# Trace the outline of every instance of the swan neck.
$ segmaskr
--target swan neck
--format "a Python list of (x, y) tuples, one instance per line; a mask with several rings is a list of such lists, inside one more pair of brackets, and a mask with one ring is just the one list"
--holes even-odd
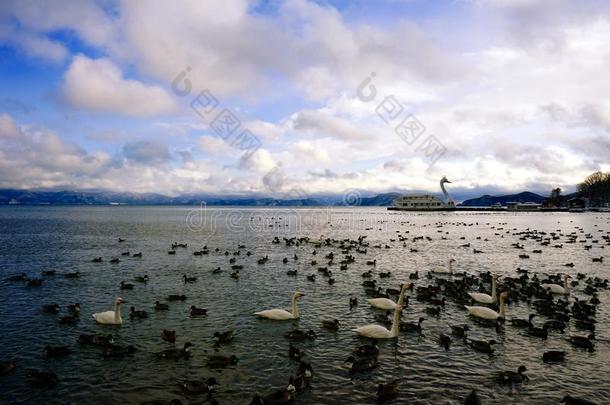
[(567, 277), (564, 277), (564, 289), (567, 294), (569, 291), (569, 286)]
[(390, 330), (391, 337), (397, 337), (398, 335), (398, 327), (401, 310), (398, 306), (395, 310), (392, 325), (391, 332)]
[(297, 302), (297, 296), (295, 295), (293, 295), (292, 300), (292, 315), (294, 319), (295, 319), (299, 318), (299, 314)]
[(451, 259), (450, 259), (448, 263), (448, 268), (449, 272), (453, 272), (453, 263)]
[(505, 300), (503, 296), (501, 296), (500, 299), (500, 312), (499, 316), (503, 318), (505, 317)]
[(404, 296), (406, 292), (407, 288), (406, 285), (402, 287), (397, 304), (398, 305), (402, 305), (404, 301)]
[(497, 299), (496, 294), (496, 278), (494, 277), (492, 277), (492, 290), (491, 295), (493, 300), (495, 301)]
[(119, 322), (121, 321), (121, 317), (120, 304), (116, 303), (115, 304), (114, 314), (115, 322)]

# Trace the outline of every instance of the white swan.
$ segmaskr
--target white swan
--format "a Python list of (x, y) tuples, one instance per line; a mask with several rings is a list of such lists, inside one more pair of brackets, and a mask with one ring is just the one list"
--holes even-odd
[(402, 286), (398, 301), (397, 303), (396, 303), (390, 299), (386, 298), (380, 298), (368, 299), (367, 302), (372, 306), (379, 309), (388, 310), (394, 310), (398, 304), (402, 306), (404, 299), (404, 295), (406, 291), (410, 286), (410, 283), (406, 283)]
[(396, 338), (398, 335), (398, 329), (400, 314), (403, 308), (401, 305), (396, 305), (391, 330), (386, 329), (385, 327), (375, 324), (371, 324), (359, 327), (353, 330), (361, 336), (376, 339), (383, 339)]
[(468, 293), (471, 298), (475, 301), (479, 303), (486, 304), (494, 304), (497, 302), (496, 285), (497, 275), (492, 275), (492, 288), (491, 295), (483, 293)]
[(490, 308), (481, 306), (465, 306), (470, 315), (483, 319), (490, 320), (496, 320), (499, 318), (505, 318), (505, 300), (508, 295), (508, 290), (500, 294), (500, 311), (499, 313)]
[(541, 287), (545, 289), (545, 290), (549, 290), (554, 294), (566, 295), (570, 294), (568, 282), (569, 275), (565, 274), (564, 273), (563, 279), (564, 277), (564, 285), (563, 287), (557, 284), (541, 284)]
[(297, 303), (298, 298), (305, 295), (303, 292), (295, 291), (292, 297), (292, 312), (289, 312), (283, 309), (274, 309), (255, 312), (257, 316), (273, 320), (282, 320), (299, 319), (299, 313)]
[(94, 313), (93, 317), (97, 323), (102, 324), (107, 324), (118, 325), (122, 324), (122, 321), (120, 309), (120, 305), (124, 302), (122, 298), (118, 297), (115, 301), (115, 306), (113, 311), (107, 311), (99, 313)]
[(438, 274), (449, 274), (453, 273), (453, 265), (456, 261), (456, 260), (452, 258), (448, 260), (448, 265), (447, 267), (433, 268), (430, 272)]

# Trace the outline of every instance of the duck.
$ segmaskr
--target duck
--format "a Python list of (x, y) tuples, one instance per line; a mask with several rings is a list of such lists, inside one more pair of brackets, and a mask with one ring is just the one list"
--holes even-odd
[(293, 311), (289, 312), (283, 309), (275, 309), (259, 311), (253, 314), (261, 318), (266, 318), (266, 319), (282, 321), (287, 320), (299, 319), (299, 314), (297, 302), (298, 298), (304, 296), (305, 294), (299, 291), (294, 291), (292, 298), (292, 310)]
[(467, 333), (470, 329), (468, 325), (450, 325), (450, 327), (452, 335), (459, 337), (465, 337)]
[(543, 327), (536, 327), (532, 324), (533, 325), (530, 325), (527, 332), (529, 336), (539, 337), (545, 339), (549, 338), (548, 337), (548, 325), (543, 325)]
[(345, 362), (351, 364), (350, 369), (350, 373), (357, 373), (371, 370), (377, 367), (378, 362), (377, 357), (373, 357), (357, 358), (357, 359), (353, 356), (349, 356)]
[(159, 303), (161, 302), (157, 301), (155, 303), (154, 309), (157, 311), (165, 310), (169, 310), (169, 305), (164, 303)]
[(522, 319), (511, 319), (510, 322), (513, 326), (520, 328), (531, 327), (533, 318), (537, 316), (536, 314), (530, 314), (528, 318), (528, 320)]
[(575, 335), (571, 336), (568, 340), (571, 344), (577, 347), (586, 349), (590, 351), (594, 351), (594, 344), (592, 340), (596, 340), (594, 334), (590, 334), (587, 336), (581, 336)]
[(176, 339), (176, 331), (174, 330), (164, 330), (166, 329), (162, 330), (161, 336), (162, 340), (166, 341), (170, 343), (175, 343)]
[(131, 319), (144, 319), (148, 318), (148, 314), (146, 311), (140, 310), (135, 310), (135, 308), (133, 305), (130, 309), (130, 314), (129, 314)]
[(358, 301), (357, 298), (353, 297), (350, 297), (349, 299), (349, 303), (350, 311), (356, 306), (358, 305)]
[(222, 368), (233, 365), (237, 365), (238, 359), (235, 355), (228, 356), (218, 355), (213, 355), (209, 357), (207, 364), (208, 367), (214, 369)]
[(399, 380), (395, 380), (388, 383), (382, 383), (378, 384), (377, 389), (377, 398), (380, 403), (383, 403), (390, 400), (395, 399), (398, 395)]
[(293, 329), (295, 330), (287, 331), (283, 336), (287, 339), (298, 341), (309, 340), (315, 340), (317, 337), (316, 333), (312, 330), (305, 331), (298, 329)]
[(573, 397), (571, 395), (567, 395), (563, 397), (563, 399), (559, 402), (568, 405), (596, 405), (596, 403), (585, 399)]
[(289, 352), (288, 354), (291, 359), (299, 360), (301, 359), (303, 355), (301, 350), (300, 349), (295, 347), (291, 344), (289, 344)]
[(398, 335), (398, 328), (400, 316), (403, 306), (396, 306), (393, 320), (391, 329), (389, 330), (382, 326), (381, 325), (371, 324), (359, 327), (353, 330), (361, 336), (376, 339), (385, 339), (396, 338)]
[(399, 327), (400, 330), (406, 332), (414, 332), (421, 333), (422, 329), (421, 325), (424, 320), (425, 322), (425, 317), (420, 317), (417, 323), (405, 322), (400, 322)]
[(72, 353), (72, 350), (65, 346), (51, 346), (47, 345), (44, 350), (45, 356), (48, 357), (63, 357), (68, 355)]
[(52, 304), (44, 305), (43, 306), (43, 312), (51, 314), (58, 314), (60, 309), (60, 308), (59, 304), (55, 303)]
[(80, 313), (80, 305), (79, 303), (75, 303), (73, 304), (68, 304), (67, 307), (69, 313), (75, 315), (79, 315)]
[(482, 404), (478, 396), (476, 389), (472, 389), (469, 395), (465, 398), (464, 403), (464, 405), (482, 405)]
[(377, 346), (377, 341), (375, 340), (374, 339), (370, 345), (366, 345), (360, 346), (353, 350), (352, 353), (358, 356), (363, 357), (367, 357), (376, 356), (379, 354), (379, 350)]
[(477, 351), (484, 353), (493, 354), (494, 350), (492, 346), (498, 343), (494, 340), (492, 339), (488, 341), (478, 340), (469, 340), (468, 342), (469, 346), (470, 346)]
[(395, 302), (388, 298), (376, 298), (368, 299), (367, 302), (373, 307), (384, 310), (394, 310), (398, 305), (402, 305), (404, 301), (404, 295), (406, 291), (412, 284), (408, 283), (404, 283), (402, 286), (399, 297), (398, 302)]
[(30, 384), (37, 387), (44, 388), (52, 388), (56, 386), (59, 380), (55, 373), (33, 369), (29, 369), (26, 373), (27, 379)]
[(102, 324), (121, 325), (123, 321), (121, 317), (120, 305), (124, 303), (124, 300), (118, 296), (115, 301), (115, 306), (113, 311), (108, 311), (99, 313), (95, 313), (92, 315), (94, 319), (97, 323)]
[(146, 274), (143, 276), (136, 276), (134, 279), (135, 281), (143, 283), (147, 283), (149, 279), (148, 275)]
[(441, 307), (426, 307), (425, 310), (425, 312), (429, 315), (438, 317), (439, 316), (441, 311)]
[(453, 273), (453, 265), (456, 261), (456, 260), (452, 258), (448, 260), (448, 264), (446, 268), (444, 267), (439, 267), (431, 269), (430, 272), (436, 274), (449, 274)]
[(541, 287), (545, 290), (549, 291), (554, 294), (561, 295), (569, 295), (570, 293), (568, 281), (569, 275), (565, 274), (563, 276), (564, 281), (564, 285), (562, 286), (561, 286), (557, 284), (541, 284)]
[(188, 358), (190, 355), (190, 349), (193, 345), (189, 342), (185, 342), (182, 349), (178, 349), (174, 348), (165, 350), (156, 354), (157, 358), (170, 359), (175, 359)]
[(293, 402), (293, 394), (292, 390), (287, 387), (282, 389), (275, 391), (265, 396), (255, 395), (251, 401), (249, 405), (280, 405), (289, 404)]
[(496, 287), (496, 283), (498, 276), (494, 274), (492, 277), (492, 290), (490, 295), (482, 293), (471, 292), (467, 294), (475, 301), (479, 303), (486, 304), (495, 304), (497, 301)]
[(184, 301), (188, 298), (184, 295), (170, 294), (172, 295), (167, 296), (167, 301), (171, 301), (169, 302), (176, 301)]
[(134, 285), (129, 283), (125, 283), (125, 281), (121, 281), (120, 285), (120, 289), (123, 290), (133, 290), (134, 286)]
[(78, 339), (79, 343), (84, 344), (90, 344), (96, 346), (102, 346), (102, 347), (110, 345), (114, 343), (113, 335), (109, 334), (108, 335), (94, 334), (81, 334)]
[(213, 336), (216, 340), (216, 344), (218, 345), (230, 343), (234, 338), (235, 334), (233, 330), (229, 330), (221, 333), (219, 332), (214, 332)]
[(543, 358), (542, 356), (543, 361), (548, 362), (559, 362), (564, 360), (566, 355), (566, 351), (562, 351), (550, 350), (552, 351), (547, 351), (543, 353)]
[(102, 356), (105, 358), (123, 358), (127, 356), (131, 356), (136, 350), (134, 346), (129, 345), (127, 346), (123, 346), (113, 344), (106, 346)]
[(518, 366), (517, 372), (511, 371), (501, 371), (498, 375), (496, 380), (499, 384), (508, 385), (519, 384), (523, 382), (530, 380), (524, 373), (527, 369), (524, 365)]
[(0, 376), (3, 376), (8, 374), (13, 371), (16, 367), (16, 363), (13, 361), (8, 361), (6, 362), (0, 362)]
[(508, 291), (505, 291), (500, 294), (500, 312), (497, 312), (490, 308), (481, 306), (465, 306), (466, 310), (468, 311), (469, 315), (482, 319), (487, 320), (493, 320), (504, 319), (505, 315), (505, 300), (508, 296)]
[(322, 322), (322, 326), (327, 329), (329, 330), (336, 331), (339, 329), (339, 320), (335, 319), (333, 320), (323, 320)]
[(450, 347), (451, 342), (452, 342), (450, 337), (449, 336), (444, 334), (445, 333), (441, 333), (439, 334), (438, 343), (439, 345), (445, 348), (446, 351), (448, 351)]
[(203, 308), (199, 308), (194, 305), (193, 304), (190, 308), (190, 315), (194, 317), (195, 316), (203, 316), (207, 315), (207, 309)]
[(219, 385), (217, 381), (214, 377), (209, 377), (206, 381), (200, 380), (189, 380), (182, 382), (181, 386), (187, 393), (191, 394), (195, 394), (210, 393), (214, 391), (215, 387)]

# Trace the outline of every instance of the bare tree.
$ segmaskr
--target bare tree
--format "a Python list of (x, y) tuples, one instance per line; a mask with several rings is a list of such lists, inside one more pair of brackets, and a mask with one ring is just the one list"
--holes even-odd
[(578, 190), (584, 197), (589, 199), (589, 204), (596, 206), (601, 206), (610, 202), (610, 173), (605, 173), (598, 171), (588, 176), (583, 182), (578, 185)]

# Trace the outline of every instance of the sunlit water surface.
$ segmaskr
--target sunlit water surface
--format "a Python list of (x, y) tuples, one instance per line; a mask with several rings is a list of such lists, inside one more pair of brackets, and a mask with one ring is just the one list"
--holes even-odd
[[(463, 308), (450, 301), (438, 319), (426, 315), (423, 336), (402, 333), (396, 341), (382, 342), (378, 369), (351, 377), (344, 362), (353, 348), (364, 343), (349, 329), (372, 322), (375, 312), (366, 305), (361, 273), (371, 268), (365, 261), (377, 259), (375, 272), (392, 271), (391, 278), (377, 280), (384, 287), (398, 288), (410, 273), (444, 265), (451, 256), (457, 260), (456, 271), (478, 272), (491, 271), (514, 276), (517, 266), (545, 274), (566, 271), (563, 263), (574, 262), (576, 266), (568, 271), (609, 278), (610, 256), (603, 265), (590, 260), (606, 253), (599, 243), (587, 252), (579, 242), (559, 249), (524, 240), (525, 252), (542, 248), (544, 253), (523, 261), (511, 244), (520, 241), (513, 233), (529, 229), (570, 233), (580, 226), (598, 240), (610, 230), (608, 217), (603, 214), (463, 213), (399, 213), (377, 208), (293, 209), (221, 208), (200, 211), (179, 207), (5, 207), (0, 209), (0, 361), (15, 359), (19, 368), (0, 379), (0, 402), (59, 403), (119, 403), (178, 398), (185, 403), (207, 403), (209, 397), (185, 395), (178, 382), (215, 376), (220, 385), (213, 397), (223, 404), (246, 404), (255, 393), (267, 393), (286, 385), (287, 377), (295, 372), (296, 363), (288, 358), (285, 332), (295, 327), (317, 331), (317, 340), (300, 344), (315, 372), (310, 388), (296, 395), (296, 404), (374, 403), (377, 383), (401, 379), (400, 395), (393, 403), (426, 404), (459, 404), (475, 386), (484, 404), (555, 404), (567, 393), (610, 404), (609, 291), (601, 291), (596, 335), (600, 341), (593, 353), (572, 348), (557, 331), (545, 341), (508, 326), (500, 333), (469, 321)], [(343, 256), (337, 247), (323, 247), (313, 256), (314, 245), (290, 246), (270, 243), (274, 237), (309, 236), (313, 238), (355, 239), (365, 234), (370, 245), (367, 255), (354, 253), (357, 261), (341, 272), (338, 263), (331, 267), (337, 284), (328, 285), (322, 276), (314, 284), (305, 277), (318, 271), (309, 263), (315, 259), (323, 266), (324, 255), (334, 251), (336, 263)], [(468, 322), (472, 337), (499, 341), (495, 355), (480, 354), (457, 341), (448, 352), (438, 347), (435, 338), (451, 324)], [(77, 344), (80, 333), (114, 333), (118, 343), (134, 345), (139, 351), (130, 358), (105, 360), (98, 349)], [(206, 360), (214, 351), (212, 333), (230, 329), (238, 331), (233, 344), (222, 347), (219, 353), (238, 356), (238, 366), (220, 371), (208, 370)], [(291, 292), (298, 288), (307, 294), (300, 301), (301, 319), (297, 322), (259, 321), (252, 312), (268, 308), (289, 308)], [(159, 338), (162, 329), (176, 329), (179, 345), (188, 340), (194, 344), (190, 360), (160, 361), (153, 354), (172, 346)], [(79, 301), (83, 311), (78, 326), (59, 326), (56, 316), (42, 313), (41, 305), (55, 302), (63, 305)], [(529, 383), (513, 391), (495, 385), (494, 376), (499, 370), (512, 370), (523, 363), (528, 369)], [(90, 314), (111, 309), (116, 296), (125, 298), (122, 327), (96, 326)], [(52, 390), (30, 388), (24, 374), (29, 367), (55, 371), (61, 382)], [(8, 276), (24, 272), (33, 277), (48, 269), (56, 269), (59, 275), (46, 278), (42, 287), (28, 287), (23, 283), (5, 281)], [(75, 353), (65, 358), (45, 359), (42, 348), (46, 345), (70, 345)], [(152, 304), (170, 294), (186, 294), (186, 302), (171, 303), (169, 312), (153, 312)], [(542, 352), (552, 349), (568, 351), (565, 363), (549, 365), (541, 361)], [(412, 321), (420, 317), (426, 305), (412, 299), (402, 318)], [(119, 291), (119, 283), (147, 273), (149, 284), (136, 283), (133, 291)], [(530, 310), (525, 303), (508, 306), (507, 317), (526, 317)], [(342, 328), (334, 334), (321, 328), (320, 321), (339, 318)], [(129, 320), (128, 311), (130, 306), (150, 311), (147, 320)], [(429, 236), (434, 241), (394, 242), (398, 230), (405, 236)], [(208, 317), (192, 319), (187, 310), (192, 304), (209, 309)], [(238, 282), (229, 277), (231, 257), (244, 267)], [(188, 243), (188, 248), (168, 256), (171, 242)], [(208, 256), (192, 255), (205, 244), (212, 250)], [(60, 273), (80, 271), (80, 279), (65, 279)], [(182, 274), (198, 277), (198, 282), (184, 285)], [(485, 253), (476, 254), (460, 245), (468, 242)], [(349, 297), (357, 297), (361, 305), (349, 311)], [(125, 251), (144, 253), (142, 258), (120, 256)], [(240, 256), (224, 256), (244, 244)], [(267, 254), (270, 262), (260, 266), (256, 261)], [(298, 269), (297, 277), (285, 275), (288, 269)], [(586, 334), (571, 327), (564, 334)], [(104, 263), (91, 263), (96, 256), (104, 257)], [(222, 274), (211, 274), (212, 269), (221, 266)], [(109, 264), (112, 257), (120, 257), (121, 263)], [(429, 284), (422, 276), (416, 285)]]

